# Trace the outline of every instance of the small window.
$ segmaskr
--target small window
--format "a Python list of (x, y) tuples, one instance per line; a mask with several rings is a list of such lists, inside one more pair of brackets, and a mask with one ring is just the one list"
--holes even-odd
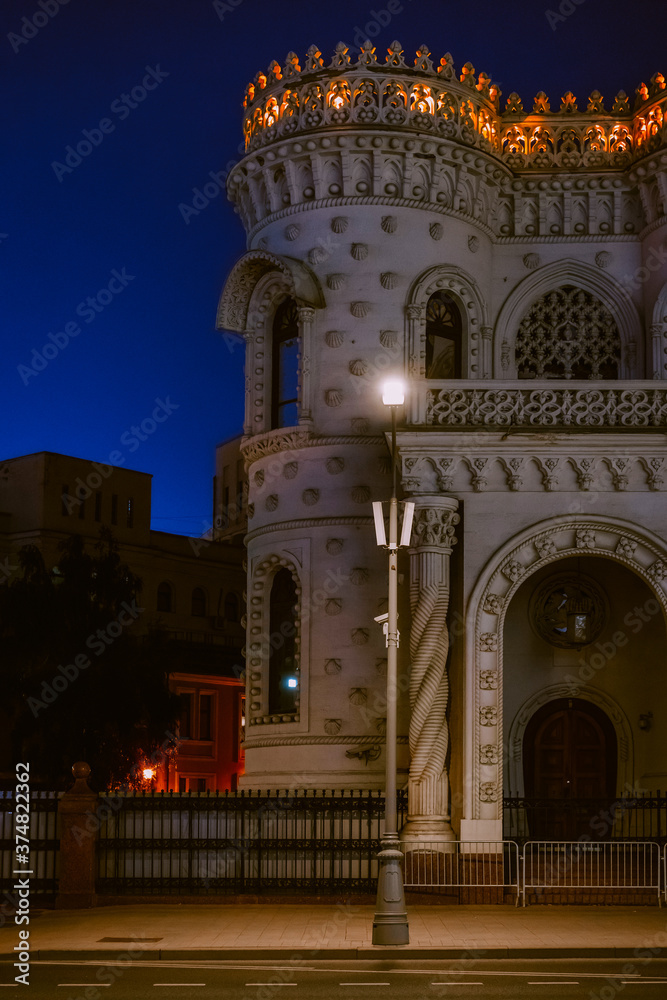
[(239, 618), (239, 601), (237, 595), (231, 592), (226, 595), (224, 605), (224, 618), (230, 622), (238, 622)]
[(179, 720), (179, 737), (182, 739), (188, 739), (192, 737), (193, 694), (189, 693), (181, 693), (179, 696), (180, 705)]
[(69, 498), (69, 487), (66, 483), (62, 485), (61, 500), (61, 516), (69, 516), (70, 511), (68, 502)]
[(157, 592), (157, 611), (171, 613), (173, 604), (172, 595), (172, 588), (169, 583), (164, 581), (159, 584)]
[(132, 496), (127, 499), (126, 516), (126, 525), (129, 529), (133, 527), (134, 519), (134, 501)]
[(191, 603), (191, 616), (202, 617), (206, 615), (206, 598), (204, 590), (198, 587), (193, 589)]
[(96, 522), (100, 522), (102, 515), (102, 493), (98, 491), (95, 495), (95, 503), (94, 518)]
[(201, 694), (199, 704), (199, 740), (210, 741), (212, 738), (212, 723), (213, 701), (213, 696), (209, 694)]
[(448, 379), (461, 378), (461, 350), (462, 328), (460, 311), (452, 298), (442, 291), (438, 291), (431, 296), (428, 302), (426, 312), (426, 342), (425, 346), (426, 378), (433, 379)]
[(111, 501), (111, 525), (118, 525), (118, 494), (112, 494)]

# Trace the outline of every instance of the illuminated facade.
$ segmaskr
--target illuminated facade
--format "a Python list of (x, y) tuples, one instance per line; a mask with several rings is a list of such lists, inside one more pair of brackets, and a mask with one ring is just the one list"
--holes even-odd
[(502, 839), (502, 795), (585, 796), (593, 789), (613, 797), (623, 787), (665, 788), (667, 748), (656, 720), (667, 713), (665, 620), (667, 576), (664, 434), (667, 420), (667, 197), (667, 92), (662, 74), (606, 105), (595, 91), (581, 110), (570, 92), (553, 111), (543, 93), (527, 111), (514, 93), (501, 108), (501, 93), (487, 75), (420, 49), (411, 66), (396, 42), (381, 62), (369, 42), (356, 57), (341, 43), (329, 63), (313, 45), (302, 67), (295, 53), (258, 75), (245, 94), (246, 156), (231, 173), (227, 187), (246, 228), (248, 249), (227, 278), (217, 324), (246, 338), (246, 417), (242, 447), (249, 479), (246, 787), (383, 787), (385, 641), (373, 618), (386, 610), (386, 555), (375, 546), (370, 503), (389, 496), (390, 472), (379, 384), (386, 374), (405, 376), (406, 404), (398, 436), (403, 495), (417, 504), (412, 546), (403, 567), (399, 767), (410, 794), (410, 835), (475, 840)]

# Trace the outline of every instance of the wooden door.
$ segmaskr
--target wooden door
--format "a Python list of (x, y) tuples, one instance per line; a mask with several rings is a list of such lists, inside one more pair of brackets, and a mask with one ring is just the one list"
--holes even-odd
[(584, 837), (594, 840), (599, 836), (591, 826), (591, 821), (614, 798), (616, 779), (616, 741), (614, 729), (608, 717), (594, 705), (580, 699), (560, 699), (546, 705), (535, 714), (527, 727), (524, 739), (524, 775), (527, 798), (535, 803), (530, 809), (530, 834), (532, 839), (573, 840)]

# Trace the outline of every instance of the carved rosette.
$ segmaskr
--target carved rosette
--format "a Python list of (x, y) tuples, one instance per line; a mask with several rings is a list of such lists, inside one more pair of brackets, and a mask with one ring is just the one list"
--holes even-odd
[(411, 555), (411, 595), (412, 615), (410, 645), (410, 693), (411, 715), (409, 734), (411, 758), (409, 781), (409, 813), (411, 819), (428, 818), (442, 820), (444, 829), (448, 827), (449, 812), (446, 761), (449, 733), (446, 715), (449, 697), (449, 684), (446, 665), (449, 642), (447, 623), (449, 600), (449, 559), (453, 544), (455, 526), (459, 521), (457, 499), (440, 496), (422, 496), (415, 499), (416, 506)]

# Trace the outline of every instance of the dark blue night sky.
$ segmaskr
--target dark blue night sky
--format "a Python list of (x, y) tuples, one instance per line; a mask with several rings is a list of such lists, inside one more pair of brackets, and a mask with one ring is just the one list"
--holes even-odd
[[(102, 462), (119, 451), (126, 467), (153, 473), (153, 528), (199, 535), (210, 525), (214, 445), (242, 430), (243, 352), (240, 340), (214, 331), (215, 312), (224, 277), (245, 246), (242, 228), (224, 194), (192, 202), (197, 188), (215, 194), (215, 176), (240, 155), (242, 91), (258, 70), (293, 50), (302, 58), (314, 41), (328, 61), (338, 40), (357, 45), (369, 34), (381, 53), (397, 37), (409, 58), (425, 42), (436, 60), (450, 50), (457, 70), (468, 60), (499, 83), (505, 98), (516, 90), (527, 105), (543, 89), (557, 108), (561, 95), (571, 89), (582, 104), (593, 89), (601, 90), (608, 108), (621, 88), (630, 94), (658, 70), (666, 71), (664, 2), (653, 0), (636, 5), (599, 0), (505, 3), (422, 0), (322, 3), (250, 0), (2, 0), (0, 27), (4, 151), (0, 237), (4, 379), (1, 459), (46, 449)], [(132, 427), (149, 428), (159, 400), (170, 412), (153, 433), (136, 435)], [(85, 140), (91, 151), (79, 160), (66, 151)]]

